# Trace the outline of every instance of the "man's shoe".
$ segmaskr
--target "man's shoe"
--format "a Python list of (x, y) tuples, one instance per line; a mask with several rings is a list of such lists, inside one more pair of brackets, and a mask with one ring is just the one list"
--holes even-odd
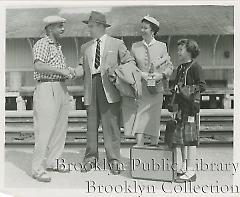
[(48, 171), (52, 172), (50, 171), (54, 172), (65, 173), (69, 173), (70, 171), (70, 169), (68, 168), (63, 167), (65, 166), (60, 165), (56, 168), (51, 167), (47, 168), (46, 167), (46, 171)]
[(110, 165), (110, 172), (114, 175), (119, 175), (121, 172), (120, 168), (120, 164), (119, 161), (115, 160), (111, 162)]
[(87, 161), (83, 163), (81, 170), (82, 173), (86, 173), (92, 170), (94, 167), (96, 163), (93, 161)]
[(32, 175), (33, 178), (40, 182), (50, 182), (51, 181), (51, 177), (49, 177), (47, 173), (45, 171), (39, 174), (35, 173)]

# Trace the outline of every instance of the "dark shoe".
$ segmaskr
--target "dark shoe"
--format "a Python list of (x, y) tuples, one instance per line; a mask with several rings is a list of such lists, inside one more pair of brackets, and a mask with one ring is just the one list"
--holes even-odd
[(177, 172), (177, 176), (181, 176), (185, 174), (187, 172), (181, 169), (178, 171)]
[(119, 175), (121, 172), (120, 168), (120, 164), (119, 161), (115, 160), (111, 162), (110, 165), (110, 172), (114, 175)]
[(159, 144), (150, 144), (147, 146), (154, 147), (159, 147)]
[(50, 182), (51, 181), (51, 177), (49, 177), (47, 173), (45, 171), (39, 174), (35, 173), (32, 175), (33, 178), (40, 182)]
[(81, 168), (81, 172), (85, 173), (91, 171), (94, 167), (96, 165), (97, 159), (94, 158), (94, 159), (84, 161), (82, 166), (84, 167)]
[(49, 171), (52, 172), (50, 171), (54, 172), (65, 173), (69, 173), (70, 171), (70, 169), (68, 168), (66, 168), (61, 165), (56, 168), (50, 168), (52, 167), (46, 168), (46, 171)]
[(178, 172), (177, 173), (178, 178), (179, 177), (183, 175), (185, 174), (181, 172), (182, 173)]
[(182, 183), (186, 182), (186, 180), (180, 179), (178, 175), (174, 181), (176, 183)]
[(146, 146), (144, 145), (140, 145), (136, 144), (132, 147), (134, 148), (138, 148), (141, 147), (139, 148)]

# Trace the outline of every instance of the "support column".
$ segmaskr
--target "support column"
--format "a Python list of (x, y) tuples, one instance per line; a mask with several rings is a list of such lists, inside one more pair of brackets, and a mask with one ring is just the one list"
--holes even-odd
[(217, 35), (216, 39), (214, 43), (213, 52), (213, 66), (216, 66), (215, 55), (216, 57), (216, 50), (217, 44), (220, 38), (220, 35)]
[(233, 99), (233, 98), (234, 97), (229, 94), (225, 94), (223, 100), (223, 105), (224, 109), (231, 109), (231, 103)]
[(76, 37), (74, 37), (74, 41), (76, 49), (77, 61), (79, 61), (79, 55), (78, 42), (78, 38)]
[(167, 44), (168, 50), (168, 54), (170, 52), (170, 48), (171, 36), (168, 36), (168, 40)]
[(9, 73), (9, 91), (19, 91), (22, 85), (22, 75), (21, 71), (12, 71), (10, 72)]

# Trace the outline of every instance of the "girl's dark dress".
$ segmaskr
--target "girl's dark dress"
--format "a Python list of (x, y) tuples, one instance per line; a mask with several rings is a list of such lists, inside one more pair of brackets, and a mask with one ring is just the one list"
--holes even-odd
[[(177, 120), (177, 127), (174, 133), (173, 138), (173, 144), (176, 145), (199, 146), (199, 129), (200, 119), (199, 115), (200, 105), (200, 93), (204, 91), (206, 86), (201, 66), (196, 62), (190, 61), (192, 62), (185, 63), (181, 65), (177, 68), (177, 72), (175, 80), (175, 85), (178, 85), (178, 91), (175, 102), (179, 105), (178, 110), (176, 118)], [(184, 89), (187, 90), (188, 94), (183, 93)]]

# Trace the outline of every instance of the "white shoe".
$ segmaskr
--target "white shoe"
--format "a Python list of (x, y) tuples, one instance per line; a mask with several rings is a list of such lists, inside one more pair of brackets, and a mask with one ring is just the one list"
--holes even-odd
[(49, 176), (48, 175), (46, 171), (41, 172), (43, 173), (34, 173), (32, 176), (33, 178), (40, 182), (50, 182), (51, 181), (51, 177)]
[(180, 180), (193, 182), (196, 181), (196, 175), (195, 171), (187, 171), (187, 172), (183, 174), (183, 175), (179, 177)]

